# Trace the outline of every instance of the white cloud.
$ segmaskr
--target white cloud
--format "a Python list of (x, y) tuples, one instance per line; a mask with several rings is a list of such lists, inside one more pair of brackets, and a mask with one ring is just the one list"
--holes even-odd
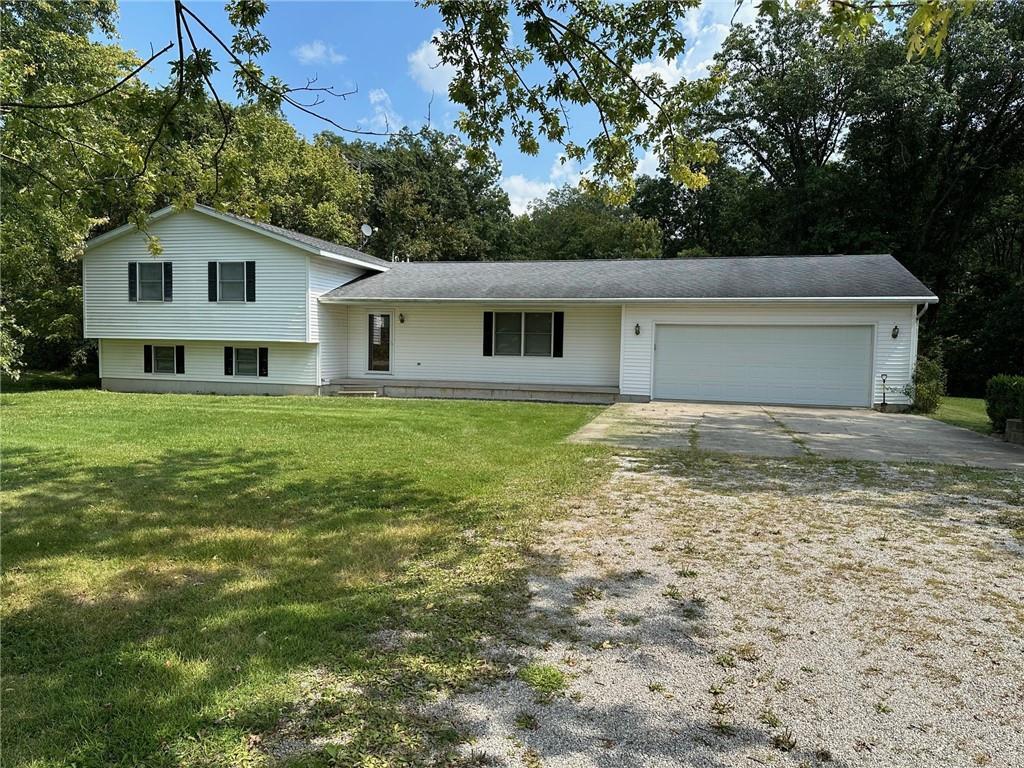
[(327, 44), (321, 40), (313, 40), (299, 46), (292, 50), (292, 55), (296, 57), (300, 63), (305, 64), (325, 63), (340, 64), (346, 61), (346, 56), (336, 51), (334, 47)]
[(635, 173), (636, 177), (645, 175), (652, 176), (657, 176), (659, 172), (659, 159), (657, 155), (649, 150), (645, 150), (644, 155), (639, 159)]
[(372, 130), (381, 132), (398, 130), (403, 124), (401, 116), (394, 110), (390, 96), (387, 91), (381, 88), (369, 90), (368, 98), (373, 110), (372, 117), (359, 119), (359, 123)]
[(414, 51), (407, 56), (409, 74), (423, 90), (429, 93), (447, 95), (449, 85), (456, 73), (456, 68), (452, 65), (442, 63), (434, 41), (434, 36), (440, 34), (440, 30), (435, 30), (430, 39), (426, 40)]
[(639, 79), (646, 78), (654, 74), (658, 74), (668, 87), (672, 87), (678, 84), (683, 78), (685, 73), (678, 65), (678, 60), (666, 60), (661, 58), (637, 63), (632, 70), (633, 76)]
[(531, 179), (519, 174), (502, 178), (501, 185), (509, 196), (512, 214), (519, 215), (526, 212), (531, 202), (545, 197), (553, 189), (568, 184), (573, 186), (578, 185), (581, 179), (588, 175), (589, 168), (581, 169), (576, 161), (567, 159), (563, 162), (564, 155), (559, 154), (552, 163), (547, 180)]
[(548, 181), (541, 181), (529, 179), (520, 174), (502, 178), (501, 185), (509, 197), (511, 210), (514, 215), (519, 215), (526, 212), (530, 203), (537, 199), (545, 197), (556, 185)]

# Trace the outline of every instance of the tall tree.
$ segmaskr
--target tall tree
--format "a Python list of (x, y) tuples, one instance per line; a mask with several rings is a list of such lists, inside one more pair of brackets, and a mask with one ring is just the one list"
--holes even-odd
[(340, 137), (323, 135), (318, 139), (338, 146), (355, 166), (364, 170), (373, 181), (367, 220), (377, 229), (365, 247), (380, 257), (421, 261), (501, 259), (507, 256), (511, 227), (508, 196), (500, 187), (500, 169), (494, 160), (474, 165), (467, 160), (468, 148), (456, 137), (430, 129), (415, 133), (404, 129), (382, 145), (359, 141), (346, 144)]
[(550, 191), (546, 198), (533, 204), (528, 213), (517, 221), (520, 239), (518, 245), (520, 258), (561, 260), (578, 259), (656, 258), (661, 256), (661, 236), (656, 222), (640, 218), (627, 206), (612, 204), (596, 193), (567, 186)]

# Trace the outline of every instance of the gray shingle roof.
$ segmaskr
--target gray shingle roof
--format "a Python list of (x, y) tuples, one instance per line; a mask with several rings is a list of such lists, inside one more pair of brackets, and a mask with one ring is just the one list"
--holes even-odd
[(842, 256), (797, 256), (655, 260), (628, 260), (393, 263), (391, 271), (367, 276), (325, 293), (324, 300), (419, 300), (614, 299), (638, 300), (661, 299), (721, 299), (910, 297), (923, 301), (936, 301), (934, 294), (889, 254)]
[(392, 263), (349, 247), (263, 222), (257, 221), (241, 215), (221, 211), (205, 206), (196, 204), (196, 208), (201, 208), (227, 219), (233, 219), (258, 228), (287, 239), (333, 254), (384, 267), (390, 268)]

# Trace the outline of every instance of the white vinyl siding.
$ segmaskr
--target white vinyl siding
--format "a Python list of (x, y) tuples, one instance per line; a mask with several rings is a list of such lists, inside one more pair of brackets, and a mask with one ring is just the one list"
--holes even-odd
[[(127, 265), (131, 260), (142, 264), (153, 261), (147, 250), (144, 234), (133, 231), (89, 249), (84, 257), (84, 335), (89, 338), (207, 339), (242, 338), (255, 341), (307, 341), (308, 300), (306, 253), (297, 248), (194, 211), (185, 211), (152, 222), (150, 232), (159, 238), (163, 251), (160, 260), (174, 263), (174, 296), (171, 302), (128, 301)], [(208, 265), (210, 261), (256, 262), (256, 303), (208, 301)]]
[[(391, 312), (393, 341), (391, 366), (393, 379), (591, 386), (614, 387), (618, 382), (620, 308), (616, 305), (583, 306), (575, 305), (534, 307), (457, 304), (399, 303), (354, 305), (348, 307), (348, 377), (374, 377), (366, 371), (368, 349), (367, 318), (370, 312)], [(483, 315), (485, 311), (506, 312), (564, 312), (564, 357), (536, 356), (483, 356)]]
[(348, 370), (348, 336), (346, 307), (327, 303), (322, 304), (317, 300), (323, 294), (355, 279), (365, 273), (363, 269), (317, 256), (308, 256), (309, 283), (308, 287), (309, 341), (319, 341), (319, 379), (327, 381), (344, 377)]
[[(808, 326), (870, 326), (873, 336), (873, 351), (870, 374), (873, 403), (880, 403), (882, 399), (880, 373), (888, 374), (887, 384), (891, 389), (886, 398), (888, 402), (897, 404), (909, 402), (901, 390), (909, 381), (913, 367), (916, 336), (916, 306), (911, 304), (774, 304), (767, 302), (759, 304), (624, 305), (622, 309), (620, 394), (644, 397), (652, 397), (654, 338), (655, 324), (735, 325), (744, 326), (799, 325)], [(897, 340), (891, 337), (892, 327), (897, 324), (901, 327)], [(635, 328), (639, 323), (641, 334), (635, 335)]]
[(168, 340), (168, 345), (185, 345), (185, 374), (161, 373), (143, 373), (144, 345), (154, 341), (150, 339), (100, 339), (101, 374), (104, 378), (119, 379), (173, 379), (179, 381), (222, 383), (234, 381), (235, 377), (224, 375), (224, 347), (249, 348), (268, 346), (268, 377), (246, 376), (243, 380), (271, 384), (316, 385), (316, 345), (303, 343), (272, 343), (231, 340), (219, 341)]
[(308, 291), (309, 333), (308, 341), (314, 342), (319, 340), (319, 334), (326, 318), (339, 318), (338, 305), (321, 304), (317, 301), (320, 296), (365, 274), (365, 270), (337, 261), (310, 255), (308, 259), (309, 278)]

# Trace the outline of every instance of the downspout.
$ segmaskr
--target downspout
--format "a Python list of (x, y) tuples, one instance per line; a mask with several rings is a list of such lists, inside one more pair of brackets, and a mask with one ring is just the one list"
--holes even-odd
[(916, 315), (916, 321), (919, 322), (928, 309), (929, 305), (928, 303), (924, 303)]

